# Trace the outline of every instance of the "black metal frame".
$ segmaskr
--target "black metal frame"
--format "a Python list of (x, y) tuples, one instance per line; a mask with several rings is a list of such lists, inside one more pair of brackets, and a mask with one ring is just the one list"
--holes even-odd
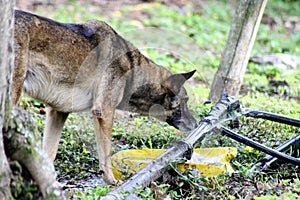
[[(280, 160), (294, 164), (300, 165), (300, 159), (286, 154), (290, 151), (294, 156), (298, 156), (297, 153), (300, 149), (300, 134), (292, 138), (274, 149), (271, 148), (254, 141), (231, 130), (223, 126), (216, 126), (215, 129), (219, 130), (222, 134), (242, 143), (257, 149), (266, 153), (267, 155), (262, 159), (253, 165), (251, 169), (253, 171), (260, 171), (264, 169), (274, 163)], [(254, 110), (247, 108), (241, 108), (238, 99), (232, 103), (232, 105), (230, 101), (227, 102), (227, 117), (232, 118), (234, 116), (234, 122), (238, 122), (238, 117), (236, 117), (234, 112), (238, 111), (242, 115), (246, 117), (260, 118), (276, 122), (294, 126), (300, 127), (300, 120), (298, 119), (263, 111)], [(218, 103), (223, 101), (221, 99), (228, 98), (235, 98), (224, 94), (219, 101), (214, 107), (217, 107)]]

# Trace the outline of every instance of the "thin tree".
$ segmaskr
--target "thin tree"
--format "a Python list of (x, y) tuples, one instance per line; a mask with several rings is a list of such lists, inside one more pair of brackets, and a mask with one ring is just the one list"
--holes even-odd
[(226, 45), (225, 49), (223, 53), (219, 67), (217, 73), (215, 74), (213, 82), (211, 86), (211, 91), (209, 97), (210, 100), (215, 100), (219, 99), (221, 95), (225, 92), (236, 97), (239, 93), (243, 78), (249, 58), (255, 39), (258, 29), (265, 7), (267, 3), (267, 0), (240, 0), (237, 7), (235, 15), (232, 22), (231, 28)]

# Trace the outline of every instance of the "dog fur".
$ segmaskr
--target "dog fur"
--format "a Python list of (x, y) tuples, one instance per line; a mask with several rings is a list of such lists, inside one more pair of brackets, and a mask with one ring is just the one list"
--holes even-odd
[(130, 43), (117, 34), (111, 27), (104, 22), (94, 20), (83, 23), (74, 24), (57, 22), (50, 19), (19, 10), (15, 10), (15, 66), (13, 78), (12, 98), (15, 104), (18, 102), (22, 89), (31, 97), (47, 104), (46, 121), (43, 140), (43, 148), (53, 161), (55, 158), (63, 126), (70, 112), (92, 111), (93, 117), (100, 169), (104, 174), (104, 180), (111, 185), (115, 180), (111, 168), (110, 152), (111, 144), (111, 134), (115, 109), (120, 109), (147, 115), (151, 115), (170, 124), (180, 130), (185, 131), (191, 130), (196, 127), (196, 121), (187, 107), (188, 96), (183, 86), (184, 82), (192, 76), (195, 71), (172, 75), (169, 71), (153, 62), (142, 54)]

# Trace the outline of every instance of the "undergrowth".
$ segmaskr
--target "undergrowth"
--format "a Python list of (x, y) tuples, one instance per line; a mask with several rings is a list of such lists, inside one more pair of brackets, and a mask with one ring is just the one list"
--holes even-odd
[[(197, 69), (197, 73), (194, 79), (185, 83), (190, 97), (189, 106), (199, 122), (209, 111), (212, 104), (202, 104), (208, 97), (210, 84), (219, 64), (220, 58), (225, 45), (230, 26), (233, 5), (224, 1), (206, 1), (196, 6), (189, 4), (181, 7), (159, 3), (153, 3), (124, 6), (105, 17), (101, 17), (101, 13), (105, 12), (93, 4), (83, 7), (79, 2), (71, 1), (67, 4), (58, 5), (36, 12), (63, 22), (84, 21), (91, 19), (105, 20), (111, 25), (122, 35), (136, 45), (153, 60), (174, 72), (180, 72)], [(214, 132), (205, 137), (198, 147), (209, 147), (230, 146), (238, 148), (238, 156), (230, 161), (235, 170), (234, 174), (224, 174), (214, 177), (202, 177), (193, 170), (184, 173), (174, 169), (167, 173), (172, 177), (166, 181), (162, 179), (155, 182), (145, 189), (138, 189), (134, 192), (143, 199), (160, 199), (164, 198), (177, 199), (300, 199), (299, 167), (291, 164), (281, 163), (263, 172), (252, 174), (249, 170), (254, 163), (265, 156), (264, 153), (246, 146)], [(55, 164), (58, 174), (58, 180), (64, 183), (72, 198), (77, 199), (94, 199), (113, 189), (102, 185), (93, 184), (91, 189), (82, 188), (78, 190), (76, 183), (80, 180), (93, 179), (98, 172), (98, 162), (90, 114), (71, 114), (64, 128)], [(243, 107), (247, 107), (276, 113), (300, 119), (300, 107), (299, 103), (300, 89), (300, 68), (288, 70), (283, 70), (271, 65), (263, 66), (249, 62), (239, 98)], [(112, 141), (113, 145), (112, 153), (128, 149), (158, 149), (167, 148), (172, 143), (185, 137), (188, 133), (181, 133), (163, 123), (151, 118), (140, 117), (129, 113), (126, 117), (117, 117), (114, 124)], [(291, 32), (284, 25), (290, 16), (296, 16), (300, 11), (299, 1), (277, 1), (269, 1), (264, 16), (274, 18), (277, 22), (275, 31), (266, 21), (260, 26), (252, 54), (279, 53), (287, 53), (299, 56), (300, 35), (297, 31)], [(274, 148), (288, 139), (300, 133), (299, 128), (263, 120), (240, 117), (240, 127), (235, 131), (265, 145)], [(44, 124), (44, 115), (39, 114), (42, 103), (24, 97), (20, 105), (32, 112), (42, 133)], [(276, 88), (269, 85), (271, 80), (286, 81), (289, 85)], [(90, 8), (90, 12), (85, 11)]]

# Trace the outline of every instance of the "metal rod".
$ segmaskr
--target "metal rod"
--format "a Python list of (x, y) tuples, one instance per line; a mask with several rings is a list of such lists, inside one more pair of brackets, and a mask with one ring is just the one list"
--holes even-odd
[(221, 121), (227, 118), (227, 114), (235, 110), (240, 109), (239, 100), (235, 97), (230, 96), (224, 93), (221, 98), (216, 105), (213, 106), (209, 114), (199, 123), (198, 127), (189, 134), (185, 140), (179, 141), (174, 144), (167, 150), (161, 155), (154, 160), (152, 160), (149, 164), (134, 175), (128, 180), (120, 186), (114, 190), (106, 194), (105, 197), (113, 199), (117, 199), (124, 191), (132, 192), (136, 186), (143, 187), (150, 184), (150, 182), (161, 176), (162, 174), (170, 168), (170, 164), (175, 163), (180, 159), (185, 158), (190, 159), (192, 152), (193, 145), (197, 142), (202, 140), (208, 132), (212, 131)]
[(252, 147), (264, 152), (275, 157), (279, 159), (293, 164), (300, 165), (300, 159), (290, 156), (278, 151), (261, 144), (250, 139), (244, 136), (238, 134), (222, 126), (220, 128), (216, 128), (218, 129), (225, 135), (237, 141)]
[[(293, 150), (297, 150), (296, 146), (298, 145), (296, 144), (300, 142), (300, 134), (288, 140), (282, 144), (275, 148), (275, 150), (279, 150), (277, 151), (283, 152), (285, 153), (289, 151), (291, 146), (293, 146), (296, 148)], [(274, 157), (273, 156), (269, 155), (267, 155), (261, 160), (270, 160)]]
[(276, 122), (282, 123), (294, 126), (300, 127), (300, 120), (298, 119), (285, 116), (272, 113), (263, 111), (254, 110), (248, 109), (244, 109), (241, 114), (247, 117), (260, 118), (270, 120)]
[[(290, 149), (292, 145), (292, 156), (299, 148), (300, 138), (300, 134), (288, 140), (284, 143), (275, 148), (275, 150), (286, 153), (290, 150)], [(278, 161), (278, 158), (275, 157), (270, 155), (266, 155), (266, 156), (254, 164), (250, 170), (251, 171), (256, 171), (257, 168), (260, 168), (259, 172), (260, 171), (261, 171), (268, 167), (272, 164)]]

